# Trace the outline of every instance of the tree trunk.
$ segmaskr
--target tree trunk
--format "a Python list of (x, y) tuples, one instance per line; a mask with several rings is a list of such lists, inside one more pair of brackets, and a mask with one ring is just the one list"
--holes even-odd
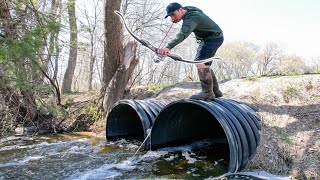
[(58, 84), (57, 81), (58, 72), (59, 62), (60, 51), (59, 49), (58, 34), (57, 34), (54, 41), (55, 43), (55, 59), (53, 74), (53, 78), (52, 78), (54, 82)]
[[(58, 31), (57, 34), (55, 34), (54, 44), (55, 48), (54, 47), (55, 51), (55, 58), (53, 70), (53, 78), (52, 78), (54, 82), (56, 82), (58, 85), (57, 78), (58, 74), (59, 60), (60, 53), (59, 44), (59, 39), (58, 41), (59, 33), (61, 31)], [(59, 8), (59, 10), (58, 14), (56, 18), (56, 20), (58, 20), (59, 25), (61, 22), (62, 7), (62, 3), (61, 0), (58, 0), (56, 3)], [(60, 28), (58, 29), (60, 30)]]
[(94, 38), (95, 28), (96, 24), (95, 23), (93, 30), (90, 35), (90, 47), (91, 45), (90, 54), (90, 58), (89, 69), (88, 86), (88, 91), (91, 91), (92, 89), (93, 72), (94, 64), (96, 60), (96, 56), (94, 48), (95, 43), (94, 42)]
[(70, 33), (70, 48), (68, 64), (64, 77), (62, 87), (62, 89), (61, 89), (63, 93), (70, 93), (71, 91), (71, 87), (75, 69), (77, 60), (77, 26), (75, 14), (75, 0), (68, 0), (68, 13), (69, 17)]
[(11, 17), (9, 9), (9, 5), (7, 1), (8, 0), (0, 0), (0, 14), (1, 24), (3, 25), (3, 29), (4, 33), (3, 35), (4, 37), (8, 37), (14, 39), (16, 38), (16, 28), (13, 26), (16, 26), (12, 23), (11, 22)]
[(108, 112), (109, 110), (112, 106), (114, 104), (121, 99), (122, 99), (123, 95), (124, 95), (125, 89), (132, 74), (132, 73), (138, 62), (135, 58), (135, 56), (137, 48), (137, 44), (133, 42), (129, 42), (124, 49), (124, 55), (123, 64), (119, 66), (110, 82), (105, 95), (103, 105), (105, 112)]
[(102, 87), (100, 91), (99, 105), (99, 109), (103, 111), (103, 106), (104, 98), (106, 94), (106, 90), (118, 67), (120, 63), (121, 57), (123, 53), (123, 49), (122, 42), (123, 37), (121, 27), (121, 22), (117, 15), (114, 12), (114, 10), (120, 10), (121, 0), (106, 0), (104, 10), (105, 14), (104, 23), (104, 30), (105, 28), (104, 37), (105, 35), (104, 51), (103, 74)]
[(89, 66), (89, 70), (88, 85), (88, 91), (91, 91), (92, 89), (93, 72), (94, 65), (96, 58), (96, 56), (92, 54), (91, 57)]
[[(49, 40), (48, 57), (48, 61), (47, 59), (48, 64), (47, 67), (49, 68), (52, 64), (53, 65), (53, 56), (56, 45), (59, 42), (56, 42), (59, 32), (51, 32), (49, 35)], [(58, 3), (56, 0), (52, 0), (51, 8), (50, 13), (50, 18), (55, 21), (57, 20), (57, 12), (59, 4), (59, 0)], [(52, 77), (53, 81), (55, 77), (53, 73)], [(59, 57), (55, 56), (54, 55), (55, 59)], [(55, 71), (54, 67), (52, 66), (53, 70), (54, 71)], [(46, 68), (46, 73), (48, 70), (48, 69), (47, 70)]]

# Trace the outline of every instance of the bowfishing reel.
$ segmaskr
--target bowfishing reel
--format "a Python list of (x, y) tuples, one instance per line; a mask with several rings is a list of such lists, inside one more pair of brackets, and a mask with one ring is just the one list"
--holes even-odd
[(153, 58), (152, 60), (156, 63), (159, 63), (163, 61), (164, 57), (158, 54), (156, 54)]

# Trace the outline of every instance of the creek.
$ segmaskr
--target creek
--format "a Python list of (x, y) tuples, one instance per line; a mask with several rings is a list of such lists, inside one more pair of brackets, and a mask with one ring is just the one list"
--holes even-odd
[[(213, 178), (222, 175), (227, 171), (228, 165), (228, 157), (222, 157), (226, 153), (221, 151), (223, 145), (219, 146), (212, 144), (210, 140), (204, 140), (195, 142), (184, 146), (163, 148), (156, 151), (145, 151), (142, 149), (135, 154), (142, 142), (137, 141), (131, 141), (122, 139), (115, 141), (108, 141), (104, 138), (95, 137), (89, 132), (79, 132), (75, 133), (35, 136), (8, 136), (0, 139), (0, 179), (104, 179), (140, 179), (144, 178), (153, 179), (200, 179)], [(248, 179), (260, 179), (251, 177), (247, 176)]]

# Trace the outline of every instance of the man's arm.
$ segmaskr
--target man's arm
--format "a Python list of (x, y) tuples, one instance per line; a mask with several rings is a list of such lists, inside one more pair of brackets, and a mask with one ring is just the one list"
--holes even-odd
[(173, 48), (180, 43), (190, 35), (197, 26), (197, 22), (191, 18), (189, 18), (184, 20), (181, 28), (179, 32), (174, 39), (170, 41), (166, 47), (166, 48), (171, 49)]

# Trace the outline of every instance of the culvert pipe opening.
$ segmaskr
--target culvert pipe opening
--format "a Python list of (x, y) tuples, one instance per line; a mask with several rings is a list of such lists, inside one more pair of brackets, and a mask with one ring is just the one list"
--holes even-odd
[(156, 149), (171, 146), (177, 146), (193, 142), (204, 139), (214, 139), (221, 140), (217, 142), (223, 142), (227, 143), (227, 139), (222, 127), (212, 114), (205, 109), (200, 106), (196, 104), (188, 103), (178, 103), (170, 106), (163, 110), (157, 117), (151, 132), (151, 141), (152, 139), (151, 147), (153, 150)]
[(106, 138), (109, 140), (119, 139), (122, 138), (129, 139), (133, 139), (141, 141), (143, 141), (144, 137), (144, 133), (143, 124), (141, 121), (141, 119), (138, 114), (136, 109), (129, 104), (118, 104), (110, 111), (108, 117), (107, 116), (106, 129)]
[[(252, 131), (255, 127), (254, 123), (246, 123), (246, 121), (253, 121), (250, 119), (246, 119), (242, 114), (253, 112), (244, 112), (240, 109), (236, 110), (231, 109), (230, 102), (228, 99), (222, 99), (211, 101), (211, 102), (186, 99), (187, 100), (179, 100), (168, 105), (158, 114), (151, 131), (151, 150), (154, 150), (165, 147), (170, 147), (183, 145), (201, 140), (206, 140), (208, 139), (217, 145), (224, 145), (222, 151), (225, 154), (221, 154), (222, 158), (226, 158), (229, 160), (228, 171), (231, 172), (235, 172), (240, 168), (245, 166), (249, 159), (255, 153), (257, 145), (255, 138), (260, 136), (259, 132)], [(242, 106), (242, 104), (232, 104), (235, 106)]]
[(145, 143), (145, 149), (150, 149), (150, 138), (146, 139), (156, 117), (162, 109), (167, 103), (160, 101), (152, 99), (146, 100), (132, 100), (124, 99), (126, 100), (121, 100), (116, 103), (108, 114), (106, 121), (106, 138), (109, 140), (113, 140), (121, 138), (138, 140)]
[[(161, 148), (168, 147), (172, 147), (179, 146), (187, 144), (191, 144), (198, 141), (205, 140), (206, 142), (210, 141), (210, 147), (201, 147), (205, 151), (210, 150), (214, 151), (209, 153), (207, 151), (206, 153), (213, 161), (224, 159), (225, 161), (229, 161), (230, 153), (228, 141), (228, 137), (226, 135), (222, 126), (213, 115), (209, 111), (195, 103), (191, 103), (181, 102), (172, 105), (164, 109), (157, 117), (152, 129), (151, 134), (151, 149), (154, 150)], [(198, 152), (198, 150), (194, 150)]]

